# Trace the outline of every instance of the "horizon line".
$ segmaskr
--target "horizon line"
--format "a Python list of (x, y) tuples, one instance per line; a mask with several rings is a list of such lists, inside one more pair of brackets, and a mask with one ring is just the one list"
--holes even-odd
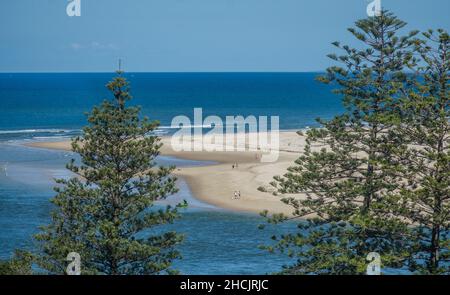
[[(187, 73), (185, 74), (206, 73), (216, 74), (225, 73), (263, 73), (261, 74), (268, 73), (322, 73), (327, 71), (325, 70), (303, 71), (125, 71), (121, 70), (125, 73), (146, 73), (165, 74), (165, 73), (169, 74), (173, 73), (174, 74), (182, 74)], [(113, 71), (28, 71), (18, 71), (6, 72), (0, 71), (0, 74), (100, 74), (115, 73), (119, 70), (115, 70)]]

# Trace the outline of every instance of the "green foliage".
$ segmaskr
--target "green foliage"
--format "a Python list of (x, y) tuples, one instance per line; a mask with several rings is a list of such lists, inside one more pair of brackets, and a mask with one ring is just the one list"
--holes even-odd
[[(283, 177), (275, 177), (274, 186), (278, 193), (285, 195), (282, 201), (293, 208), (293, 218), (306, 218), (307, 225), (300, 225), (298, 234), (277, 238), (276, 248), (282, 251), (288, 251), (296, 260), (295, 264), (288, 266), (283, 272), (305, 274), (365, 274), (367, 264), (366, 257), (370, 252), (379, 252), (384, 266), (400, 267), (405, 258), (409, 257), (408, 250), (411, 234), (406, 223), (399, 217), (391, 214), (384, 196), (399, 190), (401, 186), (401, 164), (396, 159), (395, 154), (403, 142), (390, 131), (402, 121), (399, 100), (409, 80), (403, 69), (415, 66), (416, 61), (411, 50), (412, 41), (417, 32), (412, 32), (405, 36), (399, 36), (398, 31), (406, 25), (389, 12), (383, 11), (381, 15), (358, 21), (355, 28), (348, 29), (361, 44), (361, 50), (336, 42), (332, 44), (344, 52), (329, 57), (339, 64), (329, 68), (325, 76), (319, 78), (320, 82), (337, 84), (336, 94), (343, 96), (346, 112), (329, 121), (319, 120), (323, 128), (311, 130), (307, 133), (307, 144), (304, 152)], [(280, 217), (272, 216), (268, 222), (280, 222)]]
[(114, 94), (114, 100), (106, 100), (98, 107), (94, 107), (88, 118), (89, 124), (83, 130), (83, 136), (72, 140), (72, 150), (81, 156), (81, 164), (77, 165), (73, 159), (66, 167), (77, 176), (70, 179), (57, 179), (59, 186), (55, 188), (57, 195), (52, 201), (55, 206), (50, 225), (42, 228), (42, 232), (35, 237), (41, 246), (38, 260), (39, 266), (53, 274), (64, 274), (67, 264), (66, 257), (69, 252), (78, 252), (81, 256), (81, 266), (82, 274), (157, 274), (165, 271), (172, 273), (170, 269), (171, 262), (181, 256), (174, 247), (182, 241), (182, 236), (174, 232), (162, 233), (156, 226), (173, 222), (179, 215), (179, 209), (186, 206), (185, 203), (156, 210), (153, 206), (155, 201), (159, 201), (176, 192), (175, 178), (170, 175), (174, 167), (156, 167), (154, 160), (158, 156), (161, 145), (159, 138), (150, 134), (158, 124), (139, 117), (139, 108), (125, 106), (131, 98), (126, 80), (119, 71), (118, 76), (106, 86)]
[(404, 119), (393, 131), (398, 138), (402, 138), (408, 145), (404, 150), (398, 149), (398, 162), (403, 166), (402, 176), (405, 180), (401, 190), (395, 192), (391, 197), (390, 209), (392, 213), (415, 225), (414, 230), (414, 249), (411, 261), (411, 270), (421, 273), (434, 274), (450, 274), (450, 257), (449, 238), (450, 216), (450, 101), (449, 83), (450, 61), (449, 34), (442, 29), (436, 32), (430, 31), (424, 33), (425, 40), (416, 40), (415, 52), (420, 55), (422, 62), (412, 88), (405, 95), (402, 101), (401, 108)]
[(33, 259), (33, 255), (25, 251), (16, 250), (14, 257), (9, 260), (5, 261), (0, 261), (0, 275), (32, 275), (33, 273), (32, 269)]

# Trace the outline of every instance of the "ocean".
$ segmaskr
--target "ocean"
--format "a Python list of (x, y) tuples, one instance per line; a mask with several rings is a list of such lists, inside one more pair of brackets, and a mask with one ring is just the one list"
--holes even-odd
[[(33, 249), (32, 235), (38, 231), (38, 226), (48, 224), (51, 205), (48, 200), (53, 197), (54, 178), (70, 177), (64, 165), (76, 155), (69, 152), (30, 148), (22, 145), (29, 142), (67, 139), (79, 134), (82, 126), (86, 124), (86, 112), (103, 100), (111, 97), (104, 86), (115, 75), (111, 73), (14, 74), (2, 73), (0, 77), (0, 259), (10, 258), (16, 248)], [(279, 116), (281, 130), (294, 130), (317, 126), (315, 119), (319, 117), (328, 119), (342, 111), (341, 98), (331, 93), (332, 88), (314, 80), (318, 73), (127, 73), (133, 97), (131, 104), (141, 106), (143, 115), (160, 122), (159, 134), (171, 133), (171, 121), (175, 116), (183, 115), (193, 119), (193, 108), (202, 107), (204, 116), (215, 115), (223, 119), (227, 116)], [(181, 180), (177, 183), (181, 191), (169, 199), (173, 202), (184, 199), (188, 200), (190, 207), (182, 213), (182, 218), (166, 228), (183, 233), (187, 239), (179, 248), (184, 259), (174, 262), (174, 267), (185, 274), (263, 274), (277, 271), (290, 260), (282, 254), (271, 254), (259, 249), (259, 245), (271, 243), (270, 237), (296, 227), (294, 223), (268, 228), (262, 231), (257, 226), (265, 221), (256, 214), (230, 212), (196, 200), (185, 183)], [(183, 160), (162, 156), (157, 163), (181, 166), (207, 165), (212, 163)]]

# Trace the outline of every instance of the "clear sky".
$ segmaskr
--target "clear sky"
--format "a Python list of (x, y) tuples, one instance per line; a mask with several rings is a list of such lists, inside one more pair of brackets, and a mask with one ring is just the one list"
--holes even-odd
[[(347, 43), (353, 42), (351, 36), (346, 30), (355, 20), (366, 17), (366, 7), (371, 0), (81, 0), (81, 17), (69, 17), (66, 13), (67, 0), (0, 0), (0, 72), (108, 72), (115, 69), (119, 58), (123, 58), (124, 68), (128, 71), (161, 72), (175, 72), (270, 71), (321, 71), (331, 63), (325, 55), (334, 51), (330, 43), (337, 40)], [(408, 30), (435, 28), (450, 29), (450, 0), (382, 0), (384, 7), (394, 12), (401, 18), (409, 23)]]

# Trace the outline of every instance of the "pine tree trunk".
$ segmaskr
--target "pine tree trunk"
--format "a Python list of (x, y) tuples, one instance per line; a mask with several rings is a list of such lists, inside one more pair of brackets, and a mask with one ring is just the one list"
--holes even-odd
[(368, 176), (367, 177), (367, 184), (366, 184), (369, 188), (369, 189), (365, 195), (364, 197), (363, 204), (361, 211), (362, 214), (366, 214), (370, 208), (372, 196), (372, 179), (373, 171), (374, 169), (372, 164), (368, 164), (367, 171)]
[(436, 273), (436, 272), (439, 267), (440, 237), (440, 225), (436, 223), (433, 227), (432, 232), (432, 237), (431, 241), (430, 254), (429, 269), (430, 273)]

